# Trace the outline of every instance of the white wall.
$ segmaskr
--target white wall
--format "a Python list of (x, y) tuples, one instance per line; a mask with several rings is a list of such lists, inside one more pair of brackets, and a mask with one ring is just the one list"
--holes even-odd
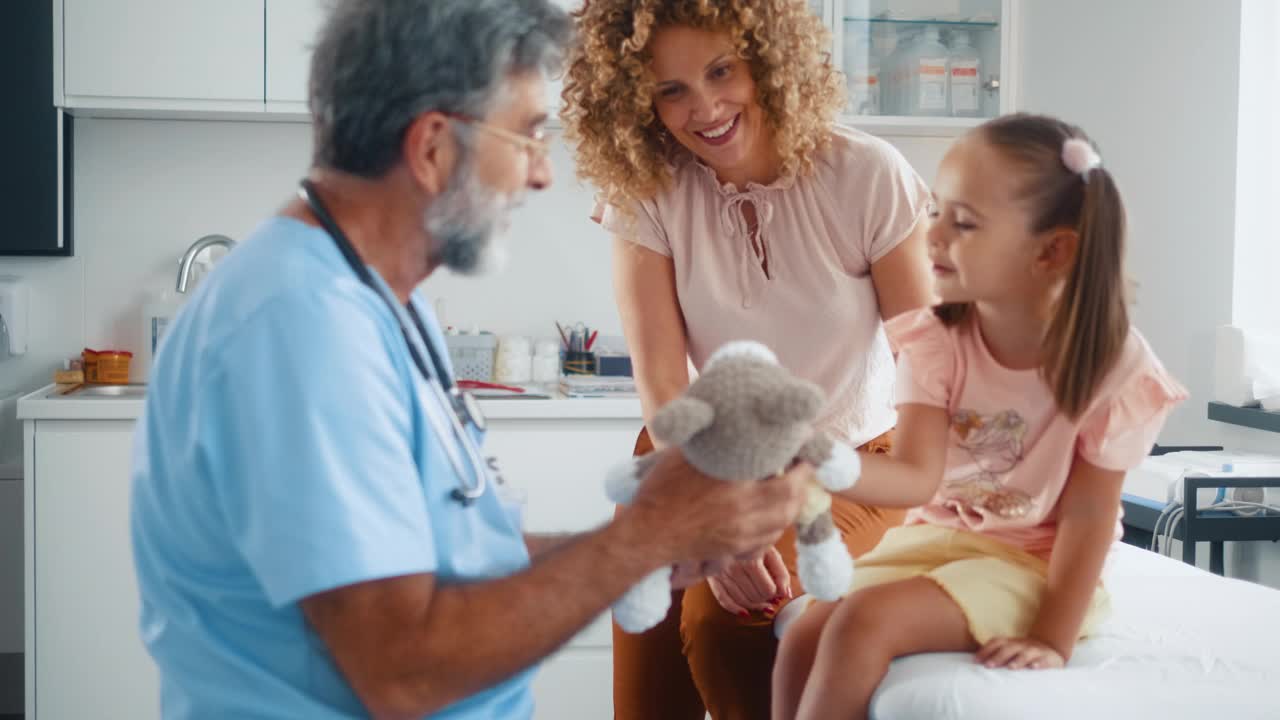
[[(215, 232), (241, 240), (255, 225), (288, 200), (310, 161), (310, 132), (305, 124), (77, 119), (74, 208), (76, 256), (70, 259), (0, 260), (0, 272), (23, 276), (32, 288), (30, 353), (0, 363), (0, 390), (44, 385), (57, 362), (87, 346), (138, 349), (142, 339), (138, 315), (148, 292), (173, 287), (179, 256), (196, 237)], [(508, 271), (495, 279), (462, 280), (441, 274), (426, 283), (431, 297), (444, 297), (448, 321), (505, 331), (553, 333), (552, 319), (582, 320), (615, 333), (618, 325), (612, 306), (606, 241), (587, 219), (591, 197), (572, 186), (566, 149), (556, 150), (557, 183), (517, 212), (510, 241), (511, 261)]]
[(1099, 144), (1105, 165), (1115, 176), (1124, 198), (1130, 224), (1128, 271), (1139, 282), (1134, 320), (1168, 368), (1191, 390), (1192, 397), (1173, 414), (1160, 441), (1169, 444), (1202, 443), (1219, 432), (1206, 417), (1211, 390), (1214, 327), (1231, 322), (1237, 133), (1237, 96), (1240, 19), (1240, 0), (1026, 0), (1022, 5), (1022, 83), (1018, 98), (1025, 109), (1058, 115), (1083, 127)]
[[(1280, 267), (1280, 245), (1273, 236), (1276, 183), (1275, 154), (1259, 155), (1264, 148), (1275, 148), (1277, 68), (1275, 0), (1244, 0), (1246, 16), (1244, 47), (1241, 36), (1241, 0), (1024, 0), (1022, 7), (1022, 73), (1019, 100), (1024, 109), (1058, 115), (1083, 127), (1100, 145), (1104, 161), (1119, 183), (1130, 221), (1128, 269), (1139, 285), (1134, 320), (1166, 365), (1193, 393), (1171, 418), (1159, 442), (1166, 444), (1220, 444), (1230, 449), (1280, 454), (1280, 435), (1207, 421), (1207, 402), (1211, 399), (1214, 328), (1223, 324), (1275, 323), (1275, 289)], [(1280, 549), (1266, 543), (1228, 543), (1228, 574), (1280, 587)], [(1264, 68), (1240, 57), (1252, 44), (1255, 52), (1268, 52), (1272, 65)], [(1253, 114), (1264, 107), (1273, 110), (1269, 123)], [(1197, 556), (1207, 567), (1208, 544)], [(1265, 84), (1257, 78), (1263, 68), (1271, 76)], [(1238, 199), (1248, 213), (1237, 217)], [(1237, 159), (1242, 159), (1237, 187)]]
[[(148, 292), (173, 287), (178, 257), (194, 239), (215, 232), (239, 239), (288, 199), (310, 161), (310, 126), (293, 123), (150, 121), (87, 118), (76, 120), (75, 213), (76, 256), (70, 259), (0, 260), (0, 273), (15, 273), (27, 279), (32, 291), (30, 352), (24, 357), (0, 361), (0, 388), (32, 388), (46, 383), (56, 363), (88, 346), (137, 349), (142, 342), (139, 312)], [(553, 336), (553, 321), (583, 321), (609, 334), (621, 332), (612, 299), (608, 238), (588, 219), (593, 197), (575, 180), (568, 148), (559, 142), (554, 152), (555, 182), (549, 190), (531, 196), (515, 215), (507, 243), (511, 260), (502, 275), (478, 279), (452, 277), (442, 272), (427, 281), (423, 289), (432, 299), (443, 299), (444, 321), (461, 326), (477, 325), (494, 331)], [(926, 178), (931, 180), (947, 141), (906, 137), (900, 145)]]
[(1232, 322), (1239, 327), (1280, 330), (1280, 317), (1276, 314), (1277, 285), (1280, 280), (1280, 230), (1275, 218), (1275, 205), (1280, 179), (1280, 140), (1275, 133), (1280, 124), (1280, 5), (1273, 0), (1242, 0), (1239, 147), (1237, 158), (1237, 193)]

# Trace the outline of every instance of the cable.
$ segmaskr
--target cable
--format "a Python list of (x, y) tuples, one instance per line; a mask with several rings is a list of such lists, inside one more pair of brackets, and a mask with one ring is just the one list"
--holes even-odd
[[(1186, 510), (1185, 505), (1179, 504), (1171, 504), (1162, 511), (1153, 529), (1153, 542), (1156, 552), (1172, 558), (1172, 543), (1175, 538), (1174, 534), (1176, 529), (1185, 516)], [(1205, 511), (1225, 511), (1236, 512), (1244, 510), (1252, 510), (1256, 516), (1259, 511), (1264, 514), (1269, 512), (1280, 513), (1280, 506), (1268, 504), (1237, 500), (1220, 501), (1196, 509), (1197, 513)], [(1163, 543), (1160, 542), (1159, 526), (1161, 518), (1166, 520), (1165, 530), (1163, 534)]]

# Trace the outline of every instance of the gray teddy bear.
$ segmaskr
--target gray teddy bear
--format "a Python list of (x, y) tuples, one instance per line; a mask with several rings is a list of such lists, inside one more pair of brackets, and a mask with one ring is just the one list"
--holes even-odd
[[(816, 482), (810, 486), (796, 522), (798, 575), (807, 593), (820, 600), (836, 600), (846, 593), (852, 582), (853, 563), (832, 520), (830, 493), (852, 487), (861, 472), (857, 452), (812, 426), (825, 401), (818, 386), (790, 375), (766, 346), (752, 341), (735, 341), (719, 348), (684, 394), (659, 410), (648, 427), (658, 442), (681, 449), (690, 465), (708, 475), (727, 480), (752, 481), (765, 479), (783, 472), (796, 460), (804, 460), (817, 467)], [(648, 575), (613, 605), (614, 619), (623, 630), (636, 634), (657, 625), (669, 612), (671, 592), (669, 567)], [(628, 505), (657, 455), (649, 454), (618, 466), (605, 483), (611, 501)]]

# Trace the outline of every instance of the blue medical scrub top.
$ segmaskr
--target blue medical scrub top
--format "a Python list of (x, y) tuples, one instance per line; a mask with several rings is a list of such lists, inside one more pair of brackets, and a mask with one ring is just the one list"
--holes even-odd
[[(503, 577), (530, 564), (519, 529), (492, 489), (469, 508), (447, 498), (459, 481), (441, 444), (454, 442), (445, 408), (417, 371), (391, 308), (355, 276), (327, 234), (290, 218), (274, 218), (261, 225), (205, 279), (168, 329), (155, 360), (146, 406), (135, 436), (131, 518), (133, 547), (142, 604), (141, 637), (160, 669), (164, 718), (350, 718), (367, 713), (302, 615), (299, 600), (339, 586), (414, 573), (433, 573), (443, 582)], [(529, 670), (431, 716), (438, 718), (526, 718), (532, 716)], [(415, 293), (413, 300), (445, 362), (444, 340), (432, 309)]]

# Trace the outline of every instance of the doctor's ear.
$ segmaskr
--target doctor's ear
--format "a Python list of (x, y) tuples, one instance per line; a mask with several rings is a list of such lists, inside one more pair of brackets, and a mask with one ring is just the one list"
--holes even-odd
[(406, 130), (402, 144), (402, 152), (407, 169), (422, 188), (433, 195), (441, 194), (447, 186), (449, 177), (457, 163), (459, 155), (457, 145), (459, 140), (448, 118), (440, 112), (426, 112), (416, 117)]

